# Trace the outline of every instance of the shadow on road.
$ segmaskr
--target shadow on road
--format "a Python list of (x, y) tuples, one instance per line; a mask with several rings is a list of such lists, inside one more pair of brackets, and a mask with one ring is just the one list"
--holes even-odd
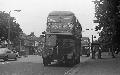
[(61, 63), (53, 63), (55, 64), (51, 64), (45, 67), (70, 67), (71, 68), (75, 66), (76, 65), (72, 65)]

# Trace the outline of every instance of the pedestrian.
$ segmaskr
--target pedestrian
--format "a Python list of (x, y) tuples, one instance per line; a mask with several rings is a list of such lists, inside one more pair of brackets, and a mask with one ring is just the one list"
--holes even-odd
[(92, 59), (95, 59), (95, 46), (92, 45), (91, 49), (92, 51)]
[(102, 50), (100, 46), (101, 45), (96, 45), (93, 47), (94, 57), (94, 58), (98, 57), (96, 58), (101, 59), (101, 50)]
[(120, 46), (119, 45), (116, 49), (116, 53), (114, 54), (119, 54), (120, 50)]
[(98, 52), (98, 59), (101, 59), (101, 54), (102, 50), (100, 46), (99, 45)]
[(95, 47), (95, 58), (97, 56), (98, 59), (99, 51), (99, 46), (97, 44)]
[(112, 54), (112, 58), (115, 58), (115, 54), (114, 56), (115, 53), (113, 44), (112, 47), (110, 49)]

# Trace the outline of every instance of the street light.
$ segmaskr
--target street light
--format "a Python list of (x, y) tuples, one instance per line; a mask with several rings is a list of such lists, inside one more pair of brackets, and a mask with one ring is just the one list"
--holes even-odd
[[(10, 20), (11, 16), (10, 18), (11, 12), (10, 10), (9, 13), (8, 24), (9, 28), (8, 26), (8, 47), (10, 50)], [(13, 10), (19, 12), (22, 10)]]
[[(92, 39), (91, 43), (93, 43), (93, 38), (95, 38), (97, 37), (92, 34)], [(94, 30), (92, 29), (85, 29), (88, 30)]]
[[(92, 53), (92, 59), (95, 59), (95, 52), (93, 50), (93, 44), (92, 46), (93, 42), (93, 38), (96, 38), (96, 36), (92, 35), (91, 47)], [(87, 29), (85, 30), (89, 30), (91, 29)], [(91, 30), (93, 30), (92, 28)]]

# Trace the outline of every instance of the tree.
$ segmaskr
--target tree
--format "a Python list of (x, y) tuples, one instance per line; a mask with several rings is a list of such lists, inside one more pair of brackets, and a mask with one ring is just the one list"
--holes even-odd
[(102, 43), (110, 43), (111, 41), (111, 44), (118, 43), (119, 43), (120, 40), (119, 35), (120, 35), (119, 31), (120, 25), (119, 27), (120, 21), (120, 14), (119, 10), (120, 10), (118, 7), (120, 6), (120, 4), (119, 0), (96, 0), (94, 1), (95, 7), (95, 16), (97, 20), (96, 21), (98, 24), (99, 25), (95, 27), (96, 31), (99, 30), (103, 30), (100, 32), (100, 36), (99, 40), (100, 39), (99, 41)]
[[(9, 26), (10, 24), (10, 41), (14, 43), (18, 42), (20, 33), (22, 32), (22, 29), (21, 29), (19, 24), (17, 23), (16, 22), (15, 17), (11, 17), (9, 14), (2, 11), (0, 11), (0, 37), (1, 41), (6, 41), (4, 40), (8, 41), (8, 34)], [(9, 23), (8, 22), (9, 19)]]

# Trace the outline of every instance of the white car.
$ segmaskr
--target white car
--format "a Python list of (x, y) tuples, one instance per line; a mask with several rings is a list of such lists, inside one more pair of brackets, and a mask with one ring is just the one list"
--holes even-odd
[(10, 59), (18, 60), (17, 59), (17, 54), (7, 48), (0, 48), (0, 59), (4, 59), (2, 60), (6, 61)]

